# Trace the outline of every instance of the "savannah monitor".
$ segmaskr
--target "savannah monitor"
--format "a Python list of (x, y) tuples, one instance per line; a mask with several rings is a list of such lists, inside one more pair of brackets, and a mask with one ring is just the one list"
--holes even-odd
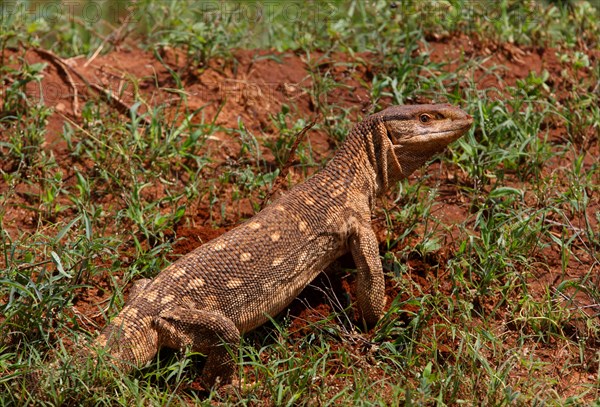
[(236, 366), (234, 358), (241, 334), (256, 328), (281, 311), (324, 269), (343, 254), (350, 252), (357, 267), (356, 295), (358, 308), (365, 323), (372, 326), (382, 317), (385, 305), (383, 272), (376, 237), (371, 225), (371, 218), (377, 197), (382, 195), (390, 185), (405, 178), (452, 142), (462, 136), (472, 126), (473, 118), (460, 109), (447, 104), (394, 106), (372, 115), (355, 125), (330, 162), (322, 170), (302, 184), (298, 185), (246, 222), (190, 252), (166, 268), (153, 279), (140, 280), (134, 284), (130, 297), (124, 308), (104, 329), (96, 340), (95, 346), (104, 348), (119, 368), (125, 370), (148, 363), (162, 346), (177, 349), (187, 348), (208, 356), (202, 374), (202, 381), (208, 386), (230, 382)]

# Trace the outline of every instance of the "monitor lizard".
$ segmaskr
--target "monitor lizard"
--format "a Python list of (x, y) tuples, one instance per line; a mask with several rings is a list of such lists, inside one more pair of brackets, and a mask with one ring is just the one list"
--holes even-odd
[(377, 197), (382, 195), (390, 185), (406, 177), (453, 141), (462, 136), (472, 126), (473, 118), (460, 109), (447, 104), (393, 106), (370, 116), (354, 126), (332, 159), (323, 169), (303, 183), (298, 185), (244, 223), (199, 247), (168, 266), (153, 279), (143, 279), (134, 284), (129, 299), (122, 310), (103, 330), (95, 341), (95, 346), (104, 348), (118, 367), (126, 371), (149, 362), (162, 346), (177, 349), (187, 348), (208, 356), (200, 379), (208, 386), (230, 382), (236, 366), (234, 356), (242, 334), (259, 326), (281, 311), (323, 270), (341, 255), (350, 252), (357, 267), (356, 295), (358, 308), (364, 322), (371, 327), (383, 316), (385, 302), (384, 277), (376, 237), (371, 225), (371, 218)]

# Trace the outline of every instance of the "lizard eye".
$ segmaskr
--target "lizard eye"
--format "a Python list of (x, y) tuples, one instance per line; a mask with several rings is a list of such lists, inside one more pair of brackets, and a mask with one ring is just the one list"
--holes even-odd
[(427, 123), (431, 120), (431, 116), (430, 116), (427, 114), (421, 114), (419, 118), (421, 123)]

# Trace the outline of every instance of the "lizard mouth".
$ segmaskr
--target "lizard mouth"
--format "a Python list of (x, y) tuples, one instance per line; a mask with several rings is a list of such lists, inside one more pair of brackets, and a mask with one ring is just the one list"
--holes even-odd
[(445, 142), (448, 144), (458, 139), (468, 130), (469, 126), (465, 126), (457, 129), (423, 133), (424, 134), (418, 134), (406, 139), (399, 143), (394, 145), (400, 146), (404, 145), (429, 144), (433, 142)]
[(452, 122), (451, 127), (441, 130), (436, 130), (433, 128), (428, 128), (422, 129), (422, 132), (415, 134), (409, 137), (398, 140), (394, 140), (390, 135), (390, 139), (395, 147), (425, 146), (432, 145), (444, 146), (458, 139), (468, 131), (472, 124), (473, 120), (469, 118), (464, 120), (456, 120)]

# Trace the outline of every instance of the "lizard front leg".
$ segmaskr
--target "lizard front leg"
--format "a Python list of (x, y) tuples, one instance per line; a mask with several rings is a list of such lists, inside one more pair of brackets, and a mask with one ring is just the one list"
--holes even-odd
[(181, 307), (173, 307), (161, 312), (156, 321), (157, 329), (161, 345), (175, 349), (182, 349), (188, 347), (193, 351), (207, 355), (207, 360), (202, 372), (202, 381), (209, 388), (218, 383), (222, 385), (230, 382), (235, 369), (235, 362), (232, 355), (236, 355), (240, 339), (240, 333), (236, 326), (229, 318), (217, 313)]
[(358, 305), (363, 318), (367, 325), (371, 326), (375, 325), (382, 316), (385, 303), (385, 281), (381, 261), (379, 257), (378, 243), (375, 234), (370, 225), (360, 224), (351, 236), (349, 240), (349, 245), (351, 253), (357, 267), (357, 295)]

